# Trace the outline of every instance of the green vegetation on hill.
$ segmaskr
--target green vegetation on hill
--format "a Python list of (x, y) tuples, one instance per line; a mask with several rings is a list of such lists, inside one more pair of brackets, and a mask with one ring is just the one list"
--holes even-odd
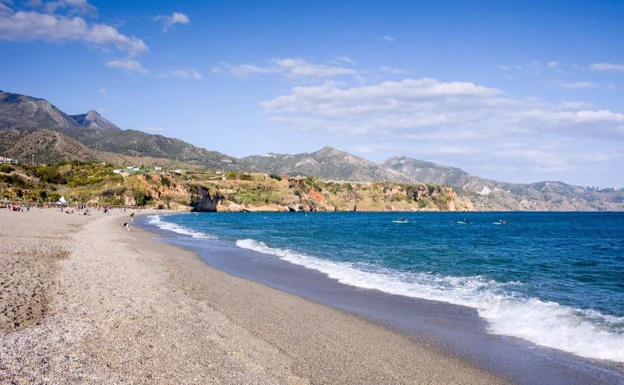
[(85, 204), (114, 206), (133, 205), (166, 208), (197, 209), (227, 211), (350, 211), (356, 209), (360, 211), (457, 210), (464, 209), (464, 204), (450, 188), (423, 184), (414, 185), (385, 182), (364, 183), (334, 182), (312, 177), (300, 178), (272, 175), (231, 172), (220, 174), (195, 170), (181, 173), (147, 170), (143, 173), (115, 173), (113, 165), (94, 162), (71, 161), (44, 166), (16, 165), (0, 165), (0, 196), (4, 199), (27, 202), (54, 203), (63, 195), (70, 204)]

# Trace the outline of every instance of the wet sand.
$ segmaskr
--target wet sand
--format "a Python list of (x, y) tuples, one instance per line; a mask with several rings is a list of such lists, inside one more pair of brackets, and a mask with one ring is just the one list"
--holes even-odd
[(1, 287), (0, 312), (10, 315), (0, 330), (0, 383), (126, 383), (329, 384), (447, 384), (458, 383), (500, 384), (508, 381), (458, 358), (347, 313), (228, 274), (208, 266), (191, 252), (154, 240), (152, 234), (134, 227), (128, 232), (117, 227), (128, 219), (126, 214), (104, 215), (96, 212), (91, 218), (64, 214), (49, 210), (35, 210), (28, 213), (0, 212), (0, 238)]

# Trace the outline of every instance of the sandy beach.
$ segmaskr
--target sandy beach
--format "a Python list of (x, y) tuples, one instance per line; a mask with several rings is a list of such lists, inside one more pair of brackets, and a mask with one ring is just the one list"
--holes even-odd
[(357, 317), (211, 268), (189, 251), (154, 240), (154, 234), (132, 227), (130, 231), (120, 230), (119, 225), (128, 220), (128, 214), (82, 216), (63, 214), (57, 211), (36, 209), (26, 213), (0, 211), (0, 383), (55, 383), (264, 384), (446, 384), (457, 383), (501, 384), (507, 381), (464, 361)]

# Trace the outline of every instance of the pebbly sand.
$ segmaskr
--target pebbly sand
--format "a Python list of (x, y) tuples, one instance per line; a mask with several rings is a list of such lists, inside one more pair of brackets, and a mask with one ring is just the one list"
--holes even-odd
[(134, 227), (128, 232), (117, 227), (127, 219), (127, 214), (95, 214), (91, 217), (63, 214), (57, 211), (36, 209), (26, 213), (0, 212), (0, 383), (49, 384), (87, 383), (98, 384), (372, 384), (503, 384), (506, 380), (433, 348), (416, 344), (408, 338), (354, 316), (211, 268), (193, 254), (180, 248), (153, 240), (153, 235)]

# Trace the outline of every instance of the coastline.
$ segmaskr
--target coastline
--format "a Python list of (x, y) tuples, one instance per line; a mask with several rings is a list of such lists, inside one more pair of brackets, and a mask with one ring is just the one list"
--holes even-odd
[[(416, 343), (408, 337), (367, 321), (360, 317), (231, 275), (209, 266), (193, 253), (154, 239), (154, 234), (133, 226), (130, 232), (118, 228), (125, 219), (119, 214), (83, 218), (37, 209), (27, 213), (0, 213), (0, 220), (15, 229), (11, 244), (2, 249), (2, 259), (16, 255), (25, 244), (29, 252), (37, 253), (42, 229), (33, 228), (34, 223), (52, 232), (63, 233), (63, 249), (68, 251), (66, 258), (54, 262), (56, 271), (46, 292), (47, 316), (20, 330), (0, 332), (0, 380), (4, 382), (73, 383), (283, 383), (294, 384), (319, 383), (462, 383), (503, 384), (507, 380), (434, 347)], [(9, 227), (1, 226), (2, 237)], [(12, 282), (16, 288), (24, 282)]]
[(624, 367), (619, 363), (585, 358), (551, 348), (540, 346), (518, 338), (487, 333), (487, 322), (479, 317), (475, 309), (441, 302), (406, 297), (342, 284), (322, 273), (270, 257), (252, 250), (242, 249), (226, 241), (210, 239), (197, 239), (197, 233), (193, 237), (181, 236), (148, 224), (143, 224), (161, 240), (195, 252), (207, 264), (225, 272), (343, 311), (402, 334), (418, 345), (434, 347), (447, 355), (460, 358), (521, 384), (548, 383), (577, 384), (594, 383), (615, 384), (624, 382)]

